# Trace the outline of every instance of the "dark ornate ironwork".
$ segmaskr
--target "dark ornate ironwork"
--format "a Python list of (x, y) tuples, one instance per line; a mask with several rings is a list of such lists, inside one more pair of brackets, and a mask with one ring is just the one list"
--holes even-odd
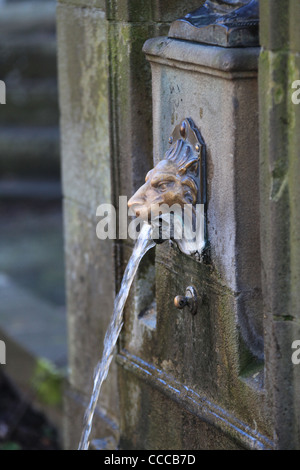
[(206, 44), (222, 46), (223, 47), (242, 47), (259, 46), (259, 0), (207, 0), (202, 7), (173, 22), (171, 25), (168, 37), (173, 38), (194, 41)]

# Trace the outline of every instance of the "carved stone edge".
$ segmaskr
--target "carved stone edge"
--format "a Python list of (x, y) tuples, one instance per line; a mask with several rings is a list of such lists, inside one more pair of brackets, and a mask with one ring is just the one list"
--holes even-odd
[(267, 437), (261, 434), (218, 405), (208, 400), (205, 396), (198, 393), (167, 375), (164, 371), (157, 369), (154, 365), (149, 363), (138, 357), (131, 354), (127, 350), (122, 350), (116, 355), (116, 362), (126, 370), (136, 375), (144, 381), (148, 383), (170, 398), (178, 403), (201, 420), (210, 424), (241, 445), (249, 450), (275, 450), (275, 443)]
[(143, 47), (143, 51), (146, 55), (149, 61), (163, 64), (167, 64), (171, 66), (192, 71), (206, 73), (213, 75), (218, 75), (227, 78), (241, 78), (256, 77), (258, 72), (258, 61), (261, 47), (233, 48), (225, 48), (218, 46), (211, 46), (164, 37), (155, 37), (147, 40)]

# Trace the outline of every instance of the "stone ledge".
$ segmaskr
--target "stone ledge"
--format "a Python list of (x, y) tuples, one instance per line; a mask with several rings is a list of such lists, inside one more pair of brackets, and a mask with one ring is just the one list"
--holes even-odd
[(132, 355), (123, 349), (117, 356), (116, 360), (119, 365), (153, 386), (188, 410), (202, 420), (211, 424), (236, 441), (246, 449), (251, 450), (274, 450), (274, 444), (268, 437), (263, 435), (236, 417), (228, 411), (222, 408), (217, 404), (210, 401), (204, 396), (197, 393), (192, 389), (181, 383), (165, 373), (165, 371), (157, 369), (154, 365), (146, 362), (140, 358)]
[(209, 46), (187, 41), (175, 39), (171, 39), (167, 37), (160, 37), (147, 40), (143, 48), (143, 52), (147, 55), (150, 62), (156, 62), (179, 68), (209, 73), (214, 74), (221, 73), (224, 78), (252, 77), (257, 75), (258, 65), (258, 60), (260, 51), (260, 47), (242, 48), (234, 48), (228, 49), (216, 46)]

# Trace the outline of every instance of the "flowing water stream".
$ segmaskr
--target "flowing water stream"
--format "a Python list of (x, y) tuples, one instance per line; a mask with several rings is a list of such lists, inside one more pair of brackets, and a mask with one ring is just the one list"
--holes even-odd
[(132, 283), (141, 260), (148, 250), (156, 244), (151, 237), (152, 233), (152, 226), (145, 223), (142, 227), (131, 256), (124, 273), (120, 290), (115, 300), (112, 318), (105, 336), (103, 353), (101, 361), (96, 366), (94, 372), (94, 380), (93, 389), (89, 405), (85, 413), (83, 430), (78, 450), (88, 450), (89, 444), (89, 438), (92, 427), (93, 416), (96, 408), (102, 385), (107, 376), (114, 352), (114, 349), (123, 325), (123, 311)]

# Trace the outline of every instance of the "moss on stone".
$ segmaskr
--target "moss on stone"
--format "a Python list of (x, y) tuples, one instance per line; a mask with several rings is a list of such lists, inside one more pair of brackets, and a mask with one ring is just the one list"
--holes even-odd
[(42, 403), (53, 406), (61, 404), (62, 400), (62, 391), (63, 377), (61, 373), (57, 370), (55, 366), (45, 359), (39, 359), (36, 366), (32, 380), (32, 386), (36, 393), (38, 398)]

